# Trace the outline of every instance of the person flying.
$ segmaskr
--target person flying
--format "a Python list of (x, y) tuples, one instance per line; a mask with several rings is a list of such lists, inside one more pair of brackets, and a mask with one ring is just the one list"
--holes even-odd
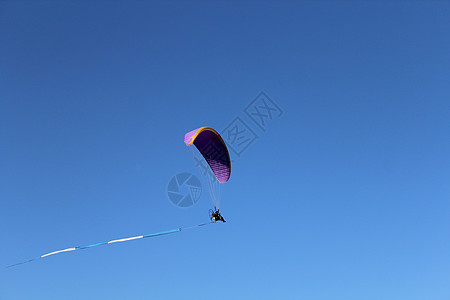
[(218, 209), (215, 211), (211, 210), (212, 213), (211, 214), (210, 219), (214, 222), (220, 221), (225, 222), (226, 222), (222, 216), (221, 215), (219, 211), (219, 209)]

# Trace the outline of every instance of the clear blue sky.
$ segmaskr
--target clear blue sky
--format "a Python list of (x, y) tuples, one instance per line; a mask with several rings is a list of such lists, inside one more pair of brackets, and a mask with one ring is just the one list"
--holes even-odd
[(195, 206), (181, 210), (170, 203), (165, 190), (171, 177), (180, 172), (195, 172), (191, 155), (182, 140), (186, 132), (207, 124), (221, 131), (237, 116), (252, 126), (243, 109), (263, 90), (283, 109), (283, 115), (269, 123), (265, 132), (252, 124), (258, 139), (239, 157), (231, 153), (234, 163), (230, 181), (224, 187), (221, 212), (229, 222), (166, 236), (59, 255), (0, 272), (0, 299), (358, 299), (450, 299), (450, 239), (449, 137), (450, 55), (449, 2), (443, 1), (188, 1), (0, 1), (0, 265), (4, 266), (59, 249), (197, 224), (208, 220), (209, 201), (206, 192)]

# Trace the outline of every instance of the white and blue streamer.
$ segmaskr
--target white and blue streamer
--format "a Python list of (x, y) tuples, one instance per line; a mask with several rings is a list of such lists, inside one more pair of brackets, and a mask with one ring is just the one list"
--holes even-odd
[(57, 254), (74, 251), (86, 249), (98, 246), (112, 244), (121, 242), (125, 242), (145, 238), (158, 236), (175, 233), (184, 230), (190, 229), (207, 225), (214, 223), (210, 222), (187, 227), (179, 228), (174, 229), (155, 233), (125, 238), (117, 239), (106, 242), (102, 242), (85, 246), (80, 246), (68, 248), (47, 253), (35, 258), (8, 266), (6, 268), (17, 266), (23, 264)]

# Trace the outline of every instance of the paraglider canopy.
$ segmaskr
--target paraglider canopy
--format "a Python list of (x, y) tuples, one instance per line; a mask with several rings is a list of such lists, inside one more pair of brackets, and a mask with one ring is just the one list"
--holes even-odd
[(218, 181), (221, 183), (227, 182), (229, 180), (231, 173), (231, 163), (229, 154), (225, 143), (217, 131), (209, 127), (202, 127), (189, 132), (185, 136), (184, 141), (188, 147), (193, 144), (198, 150), (207, 162)]

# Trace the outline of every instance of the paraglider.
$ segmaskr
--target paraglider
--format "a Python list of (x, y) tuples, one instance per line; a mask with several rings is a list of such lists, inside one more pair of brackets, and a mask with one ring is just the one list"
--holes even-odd
[[(220, 185), (228, 181), (231, 174), (231, 162), (228, 150), (225, 143), (219, 133), (210, 127), (202, 127), (186, 133), (184, 140), (185, 144), (193, 151), (191, 145), (194, 145), (207, 163), (210, 169), (204, 168), (204, 172), (203, 174), (208, 184), (211, 198), (214, 206), (214, 210), (210, 209), (210, 219), (214, 222), (219, 221), (226, 222), (219, 212), (220, 206)], [(193, 152), (194, 157), (195, 159), (195, 153)], [(199, 160), (198, 163), (202, 163)]]
[[(187, 146), (192, 150), (194, 145), (207, 163), (208, 167), (204, 165), (204, 174), (207, 179), (209, 186), (210, 195), (214, 205), (214, 209), (210, 209), (210, 218), (211, 222), (198, 224), (193, 226), (176, 228), (171, 230), (164, 231), (125, 238), (116, 239), (105, 242), (96, 243), (84, 246), (77, 246), (50, 252), (34, 258), (8, 266), (6, 267), (11, 267), (19, 265), (58, 254), (63, 253), (87, 249), (99, 246), (106, 245), (159, 236), (175, 233), (190, 229), (196, 228), (215, 223), (218, 221), (226, 222), (219, 212), (220, 204), (220, 185), (228, 181), (231, 174), (231, 160), (225, 143), (219, 134), (213, 129), (209, 127), (201, 127), (186, 134), (184, 140)], [(203, 163), (203, 161), (197, 160), (198, 164)]]
[(212, 171), (220, 183), (224, 183), (229, 180), (231, 173), (231, 162), (228, 150), (225, 143), (219, 134), (213, 129), (209, 127), (202, 127), (189, 132), (185, 136), (184, 141), (187, 146), (194, 145), (205, 159), (211, 168)]

